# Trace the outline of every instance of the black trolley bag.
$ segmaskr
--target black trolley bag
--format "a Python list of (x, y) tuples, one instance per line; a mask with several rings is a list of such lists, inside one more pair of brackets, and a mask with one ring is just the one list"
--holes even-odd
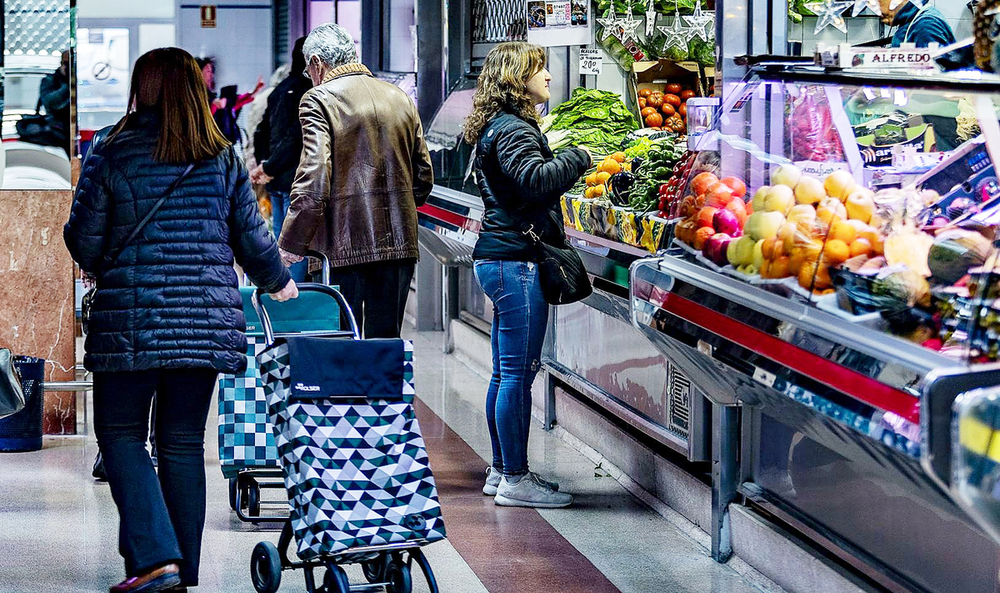
[[(351, 331), (332, 330), (326, 335), (284, 335), (276, 339), (259, 290), (254, 293), (254, 305), (263, 326), (267, 348), (257, 357), (289, 500), (290, 516), (283, 526), (278, 546), (261, 541), (252, 553), (251, 574), (257, 592), (274, 593), (280, 585), (282, 570), (304, 569), (308, 593), (346, 593), (352, 589), (342, 564), (361, 564), (368, 584), (354, 590), (367, 590), (372, 586), (384, 586), (389, 593), (411, 593), (410, 565), (416, 560), (433, 592), (438, 591), (432, 571), (419, 547), (446, 537), (437, 492), (414, 407), (413, 343), (402, 339), (360, 340), (357, 325), (348, 303), (336, 289), (322, 284), (301, 284), (299, 292), (321, 292), (335, 299)], [(326, 567), (321, 588), (315, 587), (314, 569)], [(298, 561), (289, 561), (288, 550), (294, 536)]]

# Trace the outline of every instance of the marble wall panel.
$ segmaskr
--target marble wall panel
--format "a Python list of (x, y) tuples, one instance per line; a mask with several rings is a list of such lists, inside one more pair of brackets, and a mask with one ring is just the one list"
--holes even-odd
[[(11, 348), (11, 352), (47, 359), (46, 381), (65, 381), (74, 379), (75, 349), (75, 311), (73, 263), (63, 241), (62, 228), (68, 217), (72, 201), (72, 191), (0, 191), (0, 346)], [(76, 402), (74, 393), (46, 393), (44, 428), (45, 434), (74, 434), (76, 430)]]

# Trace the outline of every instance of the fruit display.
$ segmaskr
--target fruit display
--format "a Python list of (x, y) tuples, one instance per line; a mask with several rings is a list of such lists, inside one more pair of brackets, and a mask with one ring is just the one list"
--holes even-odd
[(668, 83), (663, 86), (663, 90), (657, 90), (653, 88), (642, 88), (637, 91), (637, 102), (640, 113), (640, 118), (645, 127), (660, 130), (660, 129), (682, 134), (686, 133), (687, 127), (687, 100), (697, 95), (695, 91), (678, 83)]
[(626, 154), (622, 152), (616, 152), (599, 163), (595, 171), (585, 177), (586, 188), (583, 196), (588, 199), (597, 199), (607, 196), (610, 202), (614, 203), (616, 198), (629, 190), (631, 185), (628, 179), (632, 177), (631, 172), (632, 163), (626, 162)]

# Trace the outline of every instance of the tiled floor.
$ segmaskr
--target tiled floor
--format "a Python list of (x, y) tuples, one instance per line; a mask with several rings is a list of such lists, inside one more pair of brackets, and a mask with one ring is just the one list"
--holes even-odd
[[(577, 505), (567, 510), (500, 509), (478, 492), (490, 447), (483, 410), (486, 382), (480, 372), (441, 352), (440, 334), (415, 334), (417, 386), (421, 401), (418, 410), (439, 487), (450, 539), (426, 548), (442, 591), (463, 593), (517, 591), (521, 593), (565, 591), (684, 592), (756, 593), (762, 590), (726, 566), (713, 563), (705, 549), (629, 494), (612, 478), (596, 476), (594, 465), (556, 437), (533, 425), (529, 452), (533, 469), (561, 483), (562, 489), (577, 495)], [(96, 448), (92, 437), (50, 438), (38, 453), (0, 455), (0, 593), (99, 592), (122, 578), (121, 562), (116, 550), (117, 515), (106, 484), (94, 483), (89, 474)], [(218, 470), (214, 415), (206, 442), (209, 498), (200, 590), (214, 593), (251, 592), (248, 563), (253, 546), (260, 540), (277, 541), (278, 533), (268, 526), (256, 527), (240, 523), (228, 507), (226, 483)], [(304, 591), (301, 573), (285, 573), (281, 591)], [(422, 579), (414, 577), (414, 591), (427, 591)], [(358, 569), (348, 570), (354, 581), (363, 580)]]

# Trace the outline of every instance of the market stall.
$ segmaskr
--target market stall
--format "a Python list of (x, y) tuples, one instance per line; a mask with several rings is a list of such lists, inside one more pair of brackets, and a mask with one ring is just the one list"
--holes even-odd
[[(595, 42), (616, 65), (620, 83), (603, 84), (615, 74), (595, 76), (549, 111), (542, 126), (554, 148), (585, 145), (600, 155), (593, 168), (561, 201), (567, 233), (594, 279), (595, 293), (583, 302), (553, 309), (544, 363), (548, 377), (547, 424), (552, 425), (554, 389), (558, 385), (691, 461), (712, 460), (713, 556), (723, 561), (729, 553), (726, 510), (731, 501), (756, 507), (890, 591), (996, 591), (1000, 559), (987, 505), (964, 496), (955, 479), (971, 457), (999, 460), (984, 437), (1000, 429), (968, 396), (968, 391), (1000, 382), (1000, 307), (996, 287), (1000, 187), (993, 163), (1000, 157), (1000, 133), (994, 101), (1000, 92), (1000, 79), (981, 74), (943, 74), (929, 60), (913, 72), (906, 61), (924, 61), (925, 52), (849, 48), (846, 44), (817, 51), (818, 67), (801, 58), (780, 63), (751, 57), (739, 58), (751, 67), (747, 76), (727, 74), (723, 99), (712, 99), (715, 69), (698, 61), (699, 29), (708, 34), (713, 16), (697, 3), (683, 7), (652, 2), (641, 11), (629, 2), (599, 3)], [(961, 425), (978, 429), (977, 440), (957, 434), (959, 404), (981, 416)], [(434, 213), (421, 210), (421, 225), (441, 229)], [(806, 16), (819, 32), (830, 13)], [(903, 62), (902, 71), (876, 68), (887, 62)], [(979, 472), (995, 477), (1000, 475), (996, 462)], [(721, 51), (719, 61), (732, 65), (731, 52)]]

